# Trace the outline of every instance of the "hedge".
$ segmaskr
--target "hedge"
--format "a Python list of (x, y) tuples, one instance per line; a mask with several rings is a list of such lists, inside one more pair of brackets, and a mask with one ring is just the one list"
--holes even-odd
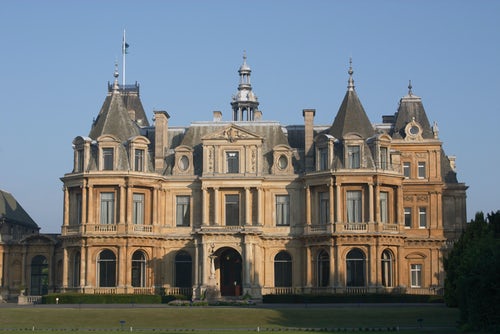
[(163, 298), (159, 295), (117, 294), (104, 294), (100, 295), (96, 294), (75, 294), (65, 293), (63, 294), (50, 294), (42, 297), (42, 304), (57, 304), (55, 303), (64, 304), (160, 304)]

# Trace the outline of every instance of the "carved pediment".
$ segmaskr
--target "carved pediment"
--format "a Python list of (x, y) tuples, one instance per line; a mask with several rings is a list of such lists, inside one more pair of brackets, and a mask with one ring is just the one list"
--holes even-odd
[(262, 140), (261, 137), (245, 129), (232, 124), (224, 129), (207, 135), (202, 138), (202, 140), (221, 140), (233, 143), (239, 140), (246, 140), (251, 139)]

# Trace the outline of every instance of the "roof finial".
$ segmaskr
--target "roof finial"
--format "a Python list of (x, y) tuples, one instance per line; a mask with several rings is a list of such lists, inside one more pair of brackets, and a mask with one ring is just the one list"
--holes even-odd
[(118, 68), (118, 63), (119, 62), (115, 61), (115, 66), (114, 75), (113, 73), (115, 80), (114, 79), (113, 89), (114, 91), (118, 91), (119, 87), (118, 80), (119, 75)]
[(246, 50), (243, 50), (243, 57), (244, 63), (246, 63), (247, 55), (246, 54)]
[(411, 96), (412, 96), (412, 87), (411, 80), (409, 80), (408, 91), (408, 95)]
[(349, 66), (348, 75), (349, 73), (348, 89), (349, 91), (353, 91), (355, 86), (354, 85), (354, 81), (352, 75), (353, 75), (352, 62), (352, 57), (350, 57), (349, 60)]

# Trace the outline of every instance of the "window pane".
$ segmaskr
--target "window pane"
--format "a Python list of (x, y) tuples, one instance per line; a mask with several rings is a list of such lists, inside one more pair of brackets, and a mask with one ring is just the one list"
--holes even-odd
[(239, 218), (239, 195), (226, 195), (225, 198), (226, 199), (225, 204), (226, 213), (225, 218), (225, 225), (230, 226), (238, 226), (240, 225)]
[(135, 152), (135, 158), (134, 165), (135, 171), (139, 171), (141, 172), (143, 171), (144, 161), (144, 150), (140, 149), (136, 149)]
[(103, 148), (102, 153), (103, 151), (103, 170), (113, 170), (114, 154), (114, 149), (112, 148)]
[(381, 223), (388, 223), (388, 193), (386, 192), (380, 192), (380, 219)]
[(392, 253), (387, 250), (382, 253), (381, 267), (382, 265), (382, 285), (385, 287), (389, 287), (393, 286), (393, 282), (392, 275), (393, 277), (392, 262)]
[(176, 225), (179, 226), (189, 226), (190, 224), (190, 196), (177, 196), (176, 199)]
[(410, 178), (411, 176), (411, 166), (410, 162), (404, 162), (403, 165), (403, 169), (404, 177), (406, 178)]
[(381, 147), (380, 150), (380, 168), (385, 169), (387, 169), (388, 155), (388, 149), (385, 147)]
[(239, 152), (227, 152), (226, 154), (227, 168), (227, 173), (239, 173)]
[(360, 147), (358, 146), (348, 146), (348, 167), (351, 168), (360, 168)]
[(330, 212), (329, 193), (327, 192), (323, 192), (319, 193), (319, 216), (320, 220), (319, 223), (322, 224), (326, 224), (329, 222), (330, 216)]
[(328, 168), (328, 153), (327, 148), (320, 148), (319, 151), (319, 169), (322, 170), (327, 170)]
[(411, 208), (404, 208), (404, 213), (405, 227), (411, 227), (412, 223), (412, 221)]
[(84, 170), (84, 151), (83, 149), (79, 149), (77, 152), (77, 165), (76, 172), (83, 172)]
[(347, 194), (347, 218), (348, 222), (352, 223), (355, 222), (362, 222), (362, 192), (360, 191), (348, 191)]
[(426, 176), (426, 163), (424, 162), (419, 162), (418, 165), (418, 177), (421, 178), (425, 178)]
[(426, 208), (419, 208), (419, 227), (422, 228), (426, 228), (427, 226), (426, 220), (427, 222), (426, 213)]
[(421, 275), (422, 269), (422, 265), (420, 264), (411, 264), (411, 287), (421, 287), (422, 285), (422, 279)]
[(289, 196), (287, 195), (277, 195), (276, 198), (276, 225), (290, 225), (290, 215)]
[(138, 224), (143, 225), (144, 223), (144, 194), (133, 193), (133, 224)]
[(114, 224), (114, 198), (115, 194), (113, 193), (101, 193), (101, 205), (100, 220), (100, 224)]
[(282, 251), (276, 255), (274, 259), (274, 272), (275, 276), (274, 283), (275, 287), (292, 287), (292, 262), (291, 257), (286, 251)]

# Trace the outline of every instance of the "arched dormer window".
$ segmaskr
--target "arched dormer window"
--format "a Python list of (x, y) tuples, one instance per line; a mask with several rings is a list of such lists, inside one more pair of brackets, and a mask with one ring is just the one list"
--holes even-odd
[(119, 140), (113, 136), (109, 135), (102, 135), (97, 140), (98, 144), (99, 160), (99, 170), (104, 171), (108, 171), (116, 169), (117, 161), (117, 154), (118, 150)]
[(133, 171), (139, 172), (143, 172), (147, 171), (147, 158), (148, 146), (151, 142), (145, 137), (141, 136), (137, 136), (129, 139), (129, 156), (130, 166)]
[(73, 140), (74, 158), (74, 164), (73, 173), (80, 173), (84, 172), (87, 167), (90, 154), (90, 146), (92, 141), (91, 138), (78, 136)]
[(291, 147), (287, 145), (278, 145), (273, 148), (273, 157), (272, 174), (288, 174), (293, 173), (292, 156), (293, 152)]
[(363, 160), (364, 152), (364, 140), (359, 134), (355, 133), (347, 133), (343, 139), (344, 147), (344, 164), (345, 168), (352, 169), (357, 169), (361, 168), (365, 165)]
[(321, 171), (328, 170), (332, 168), (333, 158), (333, 151), (334, 147), (335, 137), (328, 134), (321, 134), (315, 138), (316, 154), (316, 170)]

